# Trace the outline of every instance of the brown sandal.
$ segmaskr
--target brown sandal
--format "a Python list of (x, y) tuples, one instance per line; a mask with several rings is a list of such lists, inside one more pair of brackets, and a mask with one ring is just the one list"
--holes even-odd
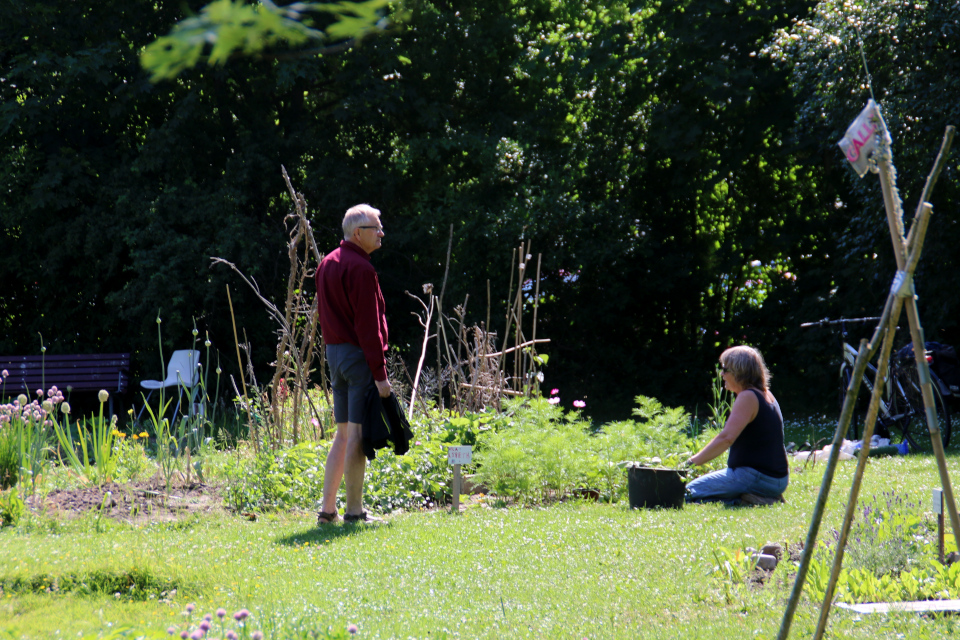
[(335, 523), (339, 518), (338, 511), (329, 512), (325, 512), (321, 511), (317, 515), (317, 526), (322, 525)]

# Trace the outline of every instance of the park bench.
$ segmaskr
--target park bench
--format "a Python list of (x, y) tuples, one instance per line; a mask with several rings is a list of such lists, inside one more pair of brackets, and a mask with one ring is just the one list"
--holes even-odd
[(77, 392), (97, 392), (104, 390), (110, 392), (109, 409), (113, 415), (113, 394), (126, 392), (129, 382), (130, 353), (113, 354), (14, 356), (0, 356), (0, 369), (8, 372), (7, 377), (0, 383), (3, 396), (11, 397), (23, 393), (32, 399), (36, 399), (35, 393), (37, 389), (48, 390), (54, 385), (66, 395)]

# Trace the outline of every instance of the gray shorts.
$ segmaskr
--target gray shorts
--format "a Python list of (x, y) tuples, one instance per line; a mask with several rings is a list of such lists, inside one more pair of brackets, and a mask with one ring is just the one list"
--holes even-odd
[(348, 343), (326, 345), (326, 356), (329, 367), (334, 400), (334, 421), (339, 424), (347, 422), (362, 424), (366, 411), (366, 402), (368, 391), (375, 383), (371, 372), (361, 348)]

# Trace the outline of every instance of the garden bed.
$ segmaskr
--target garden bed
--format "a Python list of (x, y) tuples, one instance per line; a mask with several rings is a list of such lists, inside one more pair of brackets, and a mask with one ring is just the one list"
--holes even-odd
[(27, 506), (32, 512), (59, 519), (73, 519), (97, 514), (102, 511), (102, 517), (138, 525), (154, 522), (169, 522), (197, 515), (224, 512), (222, 493), (222, 487), (197, 483), (178, 482), (173, 485), (168, 497), (162, 479), (154, 478), (146, 481), (120, 484), (108, 483), (98, 487), (93, 486), (70, 489), (54, 490), (44, 496), (29, 497), (26, 501)]

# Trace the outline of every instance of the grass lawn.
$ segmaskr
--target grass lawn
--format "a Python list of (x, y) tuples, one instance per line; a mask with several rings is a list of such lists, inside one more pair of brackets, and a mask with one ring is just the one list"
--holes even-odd
[[(195, 602), (194, 620), (223, 606), (229, 613), (245, 607), (252, 612), (250, 629), (265, 629), (268, 637), (307, 637), (303, 631), (332, 629), (337, 636), (356, 623), (362, 638), (775, 638), (792, 584), (793, 567), (783, 561), (764, 586), (734, 585), (711, 575), (715, 549), (804, 541), (825, 465), (794, 467), (786, 505), (756, 508), (728, 508), (718, 505), (687, 505), (682, 511), (631, 510), (624, 504), (565, 503), (545, 508), (496, 508), (479, 502), (457, 517), (443, 511), (392, 515), (383, 526), (315, 526), (312, 513), (285, 513), (249, 521), (236, 516), (206, 517), (136, 528), (90, 517), (62, 523), (33, 518), (0, 532), (0, 628), (12, 637), (47, 638), (107, 635), (126, 625), (158, 633), (183, 622), (186, 605)], [(924, 617), (916, 615), (858, 616), (835, 608), (828, 632), (829, 637), (874, 638), (932, 638), (954, 633), (959, 624), (949, 616)], [(933, 458), (909, 457), (871, 459), (862, 489), (865, 497), (895, 490), (927, 505), (938, 478)], [(855, 463), (840, 463), (822, 533), (839, 524)], [(790, 637), (810, 637), (820, 604), (803, 599)], [(953, 479), (960, 477), (958, 459), (953, 453), (949, 463)]]

